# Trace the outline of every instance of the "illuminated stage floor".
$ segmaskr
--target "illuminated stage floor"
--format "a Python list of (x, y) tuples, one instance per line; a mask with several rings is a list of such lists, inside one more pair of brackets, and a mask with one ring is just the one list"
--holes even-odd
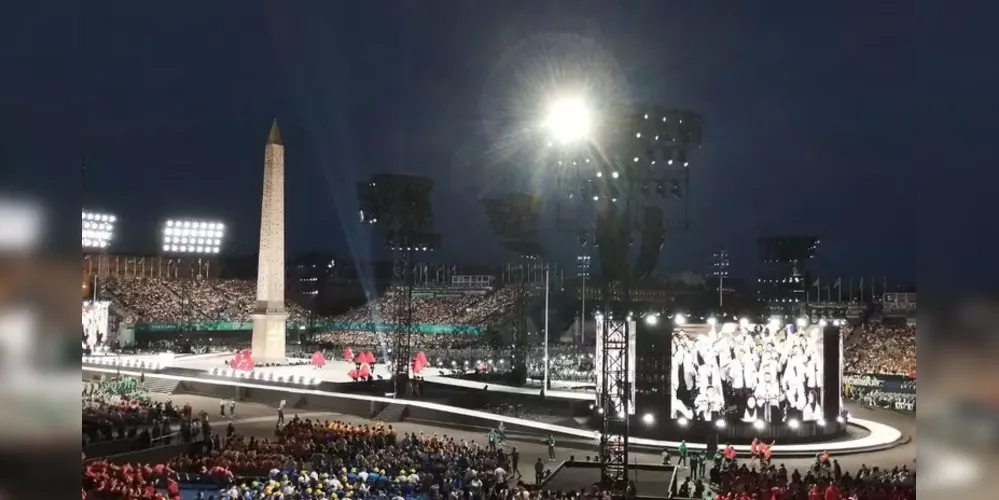
[[(902, 432), (891, 426), (870, 420), (853, 418), (851, 424), (867, 431), (867, 435), (856, 439), (806, 444), (778, 444), (773, 447), (775, 455), (791, 453), (818, 453), (824, 451), (835, 453), (863, 452), (891, 447), (904, 440)], [(132, 356), (119, 358), (120, 368), (110, 359), (84, 358), (85, 370), (136, 376), (143, 372), (137, 371), (139, 362), (161, 361), (163, 368), (183, 368), (211, 373), (212, 369), (225, 370), (225, 361), (233, 359), (234, 353), (168, 357), (152, 356)], [(599, 434), (594, 431), (511, 417), (430, 402), (405, 400), (405, 404), (419, 406), (443, 412), (475, 416), (492, 421), (504, 421), (518, 425), (580, 438), (598, 440)], [(347, 374), (355, 365), (342, 361), (330, 361), (325, 368), (318, 370), (309, 365), (273, 367), (261, 367), (254, 370), (264, 376), (274, 375), (309, 380), (314, 377), (318, 381), (341, 383), (351, 381)], [(147, 376), (182, 381), (194, 381), (251, 388), (273, 389), (273, 386), (261, 385), (262, 380), (242, 377), (211, 378), (145, 372)], [(283, 389), (292, 393), (341, 398), (369, 400), (398, 404), (402, 400), (368, 395), (340, 393), (316, 390), (314, 383)], [(481, 388), (488, 384), (441, 376), (438, 369), (427, 368), (424, 373), (427, 381), (461, 387)], [(503, 386), (488, 383), (489, 392), (525, 394), (540, 394), (540, 389)], [(594, 399), (593, 392), (556, 391), (548, 391), (547, 397), (580, 400)], [(631, 437), (631, 443), (636, 445), (657, 448), (680, 446), (678, 442)], [(375, 374), (387, 377), (388, 373), (384, 365), (375, 369)], [(705, 448), (704, 444), (688, 443), (690, 449)], [(740, 453), (749, 451), (749, 446), (734, 446)]]

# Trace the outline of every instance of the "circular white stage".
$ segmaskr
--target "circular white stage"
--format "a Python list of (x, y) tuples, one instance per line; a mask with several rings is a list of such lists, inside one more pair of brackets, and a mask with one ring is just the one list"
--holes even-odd
[[(585, 439), (592, 439), (595, 445), (599, 440), (599, 432), (523, 419), (423, 401), (398, 399), (378, 396), (321, 391), (314, 386), (321, 381), (344, 382), (351, 380), (345, 375), (354, 364), (341, 361), (331, 361), (325, 368), (318, 370), (308, 365), (259, 368), (254, 370), (255, 376), (235, 374), (229, 377), (210, 377), (211, 368), (225, 367), (224, 361), (233, 357), (233, 353), (167, 358), (156, 358), (161, 363), (156, 368), (177, 367), (202, 370), (206, 376), (185, 376), (157, 373), (145, 373), (146, 377), (248, 388), (278, 390), (304, 395), (410, 405), (440, 412), (485, 420), (493, 424), (501, 422), (511, 425)], [(867, 435), (857, 439), (804, 444), (775, 444), (772, 449), (774, 456), (828, 452), (832, 454), (848, 454), (886, 449), (900, 444), (904, 437), (902, 432), (890, 426), (870, 420), (853, 418), (849, 424), (867, 430)], [(108, 360), (84, 360), (84, 369), (93, 372), (120, 374), (137, 377), (142, 373), (136, 370), (153, 360), (148, 357), (123, 357), (116, 366), (109, 366)], [(286, 376), (295, 375), (296, 380), (306, 376), (310, 381), (296, 386), (283, 386), (265, 385), (260, 378), (272, 373)], [(447, 377), (442, 377), (428, 370), (426, 381), (479, 389), (485, 384)], [(678, 447), (681, 442), (656, 440), (636, 437), (629, 440), (633, 445), (653, 448)], [(489, 391), (540, 395), (540, 389), (513, 387), (488, 384)], [(593, 400), (593, 394), (564, 391), (548, 391), (547, 397), (581, 400)], [(686, 443), (689, 449), (704, 449), (707, 445), (698, 443)], [(738, 452), (749, 453), (749, 445), (734, 445)]]

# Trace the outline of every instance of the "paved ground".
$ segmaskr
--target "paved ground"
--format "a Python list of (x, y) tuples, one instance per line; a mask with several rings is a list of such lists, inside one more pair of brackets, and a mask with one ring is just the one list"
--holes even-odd
[[(887, 410), (867, 410), (857, 407), (849, 407), (850, 411), (859, 418), (875, 420), (896, 427), (904, 434), (912, 437), (912, 442), (889, 450), (861, 454), (834, 456), (846, 470), (856, 470), (862, 464), (885, 467), (912, 463), (916, 456), (916, 420), (914, 416)], [(237, 403), (236, 417), (233, 421), (238, 431), (245, 434), (266, 437), (272, 436), (276, 418), (276, 407), (250, 403)], [(508, 440), (508, 446), (516, 446), (522, 455), (519, 466), (522, 476), (533, 478), (533, 465), (538, 457), (547, 459), (547, 448), (539, 440), (517, 439)], [(391, 424), (400, 432), (438, 433), (469, 441), (485, 442), (484, 433), (441, 428), (406, 422)], [(203, 410), (208, 412), (211, 421), (228, 422), (229, 418), (223, 419), (219, 417), (219, 400), (202, 396), (186, 395), (176, 395), (171, 398), (178, 405), (191, 404), (196, 413)], [(299, 412), (301, 418), (333, 419), (361, 423), (370, 421), (362, 417), (326, 412)], [(660, 455), (651, 453), (631, 453), (631, 460), (640, 463), (660, 463)], [(811, 459), (781, 459), (791, 471), (795, 468), (804, 469), (811, 465)], [(558, 450), (558, 460), (563, 460), (573, 453), (579, 461), (589, 453), (584, 450)], [(285, 418), (290, 418), (295, 414), (289, 411)], [(680, 477), (686, 477), (686, 471), (680, 471)], [(165, 399), (163, 395), (153, 395), (159, 399)], [(590, 454), (596, 455), (595, 447)]]

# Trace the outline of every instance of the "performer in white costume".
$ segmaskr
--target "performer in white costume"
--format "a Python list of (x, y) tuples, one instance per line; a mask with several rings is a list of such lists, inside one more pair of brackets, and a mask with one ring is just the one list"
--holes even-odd
[(681, 418), (694, 419), (694, 411), (689, 408), (679, 399), (674, 397), (672, 403), (672, 418)]
[(763, 376), (755, 390), (754, 395), (763, 408), (763, 417), (767, 422), (772, 422), (774, 418), (779, 419), (780, 416), (773, 413), (775, 408), (779, 407), (782, 397), (780, 389), (775, 379), (768, 373), (764, 372)]
[(696, 380), (698, 368), (697, 356), (694, 350), (694, 346), (692, 341), (688, 340), (684, 342), (684, 347), (682, 356), (684, 388), (688, 390), (693, 390), (696, 385)]
[(744, 390), (745, 386), (745, 372), (742, 361), (742, 356), (737, 355), (729, 361), (726, 367), (726, 379), (730, 384), (731, 388), (738, 394)]
[(756, 399), (752, 395), (747, 400), (747, 404), (742, 416), (742, 420), (746, 422), (756, 422), (759, 418), (759, 407)]
[(802, 411), (802, 421), (817, 421), (823, 418), (823, 411), (813, 391), (809, 391), (807, 394), (807, 399)]
[(724, 402), (720, 396), (717, 388), (709, 385), (703, 388), (695, 400), (695, 413), (705, 420), (713, 420), (716, 415), (723, 410)]
[(758, 355), (751, 351), (746, 353), (743, 357), (742, 366), (743, 364), (745, 385), (747, 389), (753, 390), (756, 388), (758, 380), (758, 368), (760, 361)]

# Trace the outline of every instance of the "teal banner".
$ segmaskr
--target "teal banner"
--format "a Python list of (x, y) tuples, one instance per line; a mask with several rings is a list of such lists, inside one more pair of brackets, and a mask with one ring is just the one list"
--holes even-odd
[[(320, 330), (335, 330), (389, 332), (394, 330), (395, 325), (388, 323), (360, 322), (316, 322), (314, 327)], [(481, 335), (485, 329), (481, 327), (462, 325), (415, 324), (413, 333), (422, 334), (446, 334)], [(209, 332), (216, 331), (252, 331), (252, 322), (214, 321), (216, 322), (192, 322), (188, 330)], [(135, 331), (139, 333), (148, 332), (161, 332), (180, 331), (182, 326), (178, 323), (159, 323), (145, 322), (135, 324)], [(306, 329), (308, 325), (303, 322), (287, 322), (288, 329)]]

